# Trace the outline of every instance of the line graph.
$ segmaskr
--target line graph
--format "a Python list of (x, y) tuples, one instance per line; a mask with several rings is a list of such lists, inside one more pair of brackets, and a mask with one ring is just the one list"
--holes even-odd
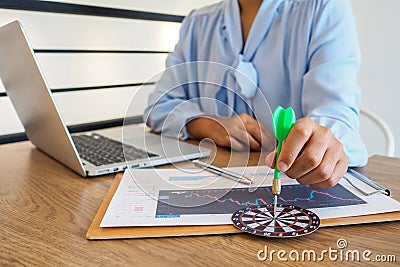
[(203, 176), (171, 176), (169, 177), (169, 181), (191, 181), (208, 180), (213, 180), (222, 176), (220, 175), (205, 175)]
[[(157, 206), (156, 215), (172, 215), (195, 214), (230, 214), (241, 208), (253, 206), (272, 204), (273, 196), (271, 191), (271, 187), (261, 187), (252, 193), (246, 188), (222, 189), (186, 190), (160, 190), (159, 195), (159, 200)], [(314, 189), (309, 186), (297, 184), (295, 185), (283, 185), (281, 194), (278, 200), (278, 204), (295, 205), (306, 209), (313, 208), (336, 207), (354, 205), (367, 203), (359, 198), (339, 184), (334, 187), (325, 189)]]

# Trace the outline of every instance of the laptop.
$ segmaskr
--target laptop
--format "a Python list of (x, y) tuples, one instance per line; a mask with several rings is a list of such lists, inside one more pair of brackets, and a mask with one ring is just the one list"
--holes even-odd
[(127, 168), (140, 168), (165, 164), (194, 159), (210, 155), (212, 150), (151, 133), (144, 126), (134, 125), (128, 125), (96, 131), (76, 134), (70, 134), (63, 120), (36, 59), (33, 50), (19, 21), (14, 21), (0, 28), (0, 77), (9, 96), (30, 140), (36, 147), (81, 175), (85, 177), (106, 174), (125, 170)]

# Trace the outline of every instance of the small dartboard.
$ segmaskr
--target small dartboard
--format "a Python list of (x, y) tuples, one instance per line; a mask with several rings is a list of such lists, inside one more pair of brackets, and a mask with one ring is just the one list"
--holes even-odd
[(250, 207), (236, 211), (232, 216), (232, 221), (235, 227), (247, 233), (268, 237), (296, 237), (312, 233), (318, 229), (320, 224), (320, 219), (316, 214), (308, 210), (296, 206), (284, 205), (279, 205), (278, 203), (276, 211), (276, 218), (274, 218), (274, 206), (270, 205)]

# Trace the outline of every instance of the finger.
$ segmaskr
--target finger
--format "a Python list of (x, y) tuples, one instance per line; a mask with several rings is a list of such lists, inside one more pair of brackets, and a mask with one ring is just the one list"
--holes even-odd
[(262, 126), (261, 129), (262, 136), (261, 143), (261, 150), (269, 152), (274, 150), (276, 147), (276, 140), (272, 133), (264, 126)]
[(323, 157), (323, 159), (319, 165), (311, 171), (310, 172), (305, 174), (299, 178), (295, 177), (300, 184), (310, 184), (308, 185), (315, 184), (330, 180), (331, 179), (337, 164), (339, 160), (339, 158), (336, 152), (331, 150), (334, 150), (332, 149), (328, 149)]
[(278, 167), (280, 171), (285, 172), (290, 168), (305, 145), (313, 134), (313, 125), (308, 121), (311, 120), (306, 118), (304, 119), (300, 119), (293, 127), (290, 131), (286, 139), (282, 145), (282, 149), (280, 155), (278, 159)]
[(255, 119), (248, 114), (246, 113), (242, 113), (234, 117), (240, 118), (239, 119), (244, 123), (246, 123), (252, 120), (253, 120)]
[(238, 140), (240, 141), (244, 141), (246, 145), (252, 149), (253, 150), (259, 151), (261, 146), (259, 142), (252, 136), (249, 133), (245, 132), (244, 131), (244, 135), (243, 139)]
[(273, 136), (269, 130), (262, 124), (260, 123), (255, 119), (246, 114), (248, 116), (243, 116), (242, 118), (246, 131), (259, 143), (260, 147), (258, 150), (272, 151), (275, 147), (275, 140)]
[[(243, 121), (241, 121), (234, 130), (231, 130), (230, 135), (237, 139), (239, 141), (246, 145), (246, 146), (251, 148), (253, 150), (260, 150), (261, 144), (247, 131), (246, 126), (247, 123), (243, 123)], [(254, 120), (254, 119), (250, 117), (246, 119), (250, 120)]]
[[(331, 140), (330, 131), (326, 128), (322, 128), (313, 134), (301, 153), (291, 166), (285, 173), (293, 178), (298, 178), (303, 176), (315, 169), (319, 168), (328, 162), (328, 163), (338, 156), (338, 154), (331, 150), (330, 153), (326, 153)], [(336, 161), (332, 162), (332, 163), (336, 164)], [(326, 162), (321, 162), (324, 160)], [(334, 150), (336, 149), (332, 148)]]
[(339, 160), (332, 175), (329, 179), (319, 183), (311, 184), (312, 187), (316, 189), (319, 189), (332, 187), (336, 185), (344, 175), (346, 172), (348, 164), (348, 161), (343, 160)]
[(268, 151), (272, 151), (276, 148), (275, 139), (271, 133), (266, 127), (259, 123), (255, 121), (256, 123), (247, 124), (246, 127), (247, 132), (253, 136), (260, 145), (260, 150)]
[(275, 156), (276, 152), (275, 150), (273, 151), (266, 156), (265, 161), (266, 165), (272, 168), (274, 168), (275, 160)]
[(244, 151), (249, 147), (247, 146), (241, 142), (239, 141), (235, 138), (231, 136), (230, 139), (231, 148), (236, 151)]
[(262, 142), (262, 137), (261, 126), (255, 119), (251, 118), (251, 119), (244, 123), (245, 128), (247, 132), (251, 135), (260, 143)]
[(243, 113), (238, 116), (242, 123), (242, 125), (241, 125), (245, 130), (252, 138), (249, 138), (250, 142), (250, 147), (254, 150), (260, 150), (261, 146), (261, 132), (259, 123), (254, 118), (247, 114)]
[(238, 115), (228, 119), (224, 119), (220, 120), (220, 126), (222, 127), (225, 134), (221, 135), (214, 139), (218, 140), (217, 144), (224, 146), (230, 146), (235, 150), (242, 151), (249, 147), (254, 148), (256, 151), (260, 146), (254, 139), (250, 138), (246, 131), (245, 127), (241, 118)]

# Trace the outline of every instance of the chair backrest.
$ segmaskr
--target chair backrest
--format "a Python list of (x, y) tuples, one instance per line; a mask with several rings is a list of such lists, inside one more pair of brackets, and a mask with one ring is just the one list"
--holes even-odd
[(363, 140), (367, 148), (369, 155), (378, 154), (393, 157), (395, 150), (395, 143), (394, 136), (392, 131), (382, 118), (381, 118), (372, 112), (362, 108), (360, 110), (360, 133)]

